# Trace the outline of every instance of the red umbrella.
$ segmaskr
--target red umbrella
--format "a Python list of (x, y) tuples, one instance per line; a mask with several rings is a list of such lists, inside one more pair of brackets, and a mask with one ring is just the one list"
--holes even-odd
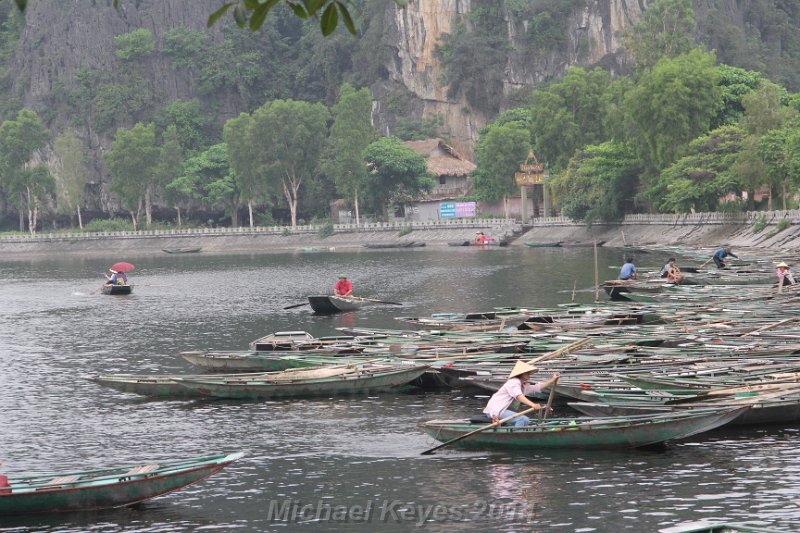
[(126, 262), (118, 262), (113, 265), (110, 269), (118, 272), (128, 272), (134, 270), (135, 266), (133, 264)]

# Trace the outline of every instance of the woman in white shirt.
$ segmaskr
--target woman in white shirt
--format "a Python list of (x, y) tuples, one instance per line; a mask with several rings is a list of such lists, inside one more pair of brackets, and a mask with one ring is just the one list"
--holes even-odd
[[(558, 372), (548, 380), (531, 385), (528, 383), (531, 372), (536, 372), (537, 368), (523, 361), (517, 361), (509, 376), (507, 381), (490, 399), (483, 411), (485, 415), (492, 418), (493, 423), (516, 414), (508, 409), (514, 400), (533, 408), (542, 409), (541, 404), (533, 402), (526, 396), (530, 394), (539, 393), (554, 383), (558, 377)], [(517, 428), (529, 425), (530, 419), (523, 415), (513, 419), (513, 423)]]

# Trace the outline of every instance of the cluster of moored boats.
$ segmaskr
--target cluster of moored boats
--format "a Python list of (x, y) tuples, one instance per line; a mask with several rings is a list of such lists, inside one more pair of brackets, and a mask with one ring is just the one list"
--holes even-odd
[[(115, 375), (94, 377), (95, 382), (126, 392), (159, 397), (274, 398), (347, 394), (409, 386), (428, 388), (453, 387), (487, 394), (502, 386), (516, 360), (528, 361), (539, 369), (531, 380), (545, 380), (554, 373), (561, 373), (555, 392), (556, 411), (577, 415), (537, 420), (528, 427), (497, 426), (454, 443), (461, 447), (516, 448), (630, 448), (684, 438), (728, 424), (792, 423), (800, 420), (800, 338), (795, 317), (800, 309), (800, 299), (794, 286), (777, 288), (771, 283), (752, 283), (749, 276), (743, 284), (691, 285), (685, 290), (659, 292), (650, 303), (613, 302), (591, 305), (566, 304), (553, 309), (501, 308), (475, 313), (440, 313), (425, 317), (399, 317), (407, 329), (340, 328), (336, 335), (316, 338), (303, 331), (273, 333), (253, 341), (247, 351), (194, 351), (179, 354), (204, 373), (185, 375)], [(425, 421), (418, 426), (439, 441), (455, 439), (478, 428), (466, 419)], [(766, 259), (763, 268), (751, 267), (752, 275), (767, 280), (773, 273)]]

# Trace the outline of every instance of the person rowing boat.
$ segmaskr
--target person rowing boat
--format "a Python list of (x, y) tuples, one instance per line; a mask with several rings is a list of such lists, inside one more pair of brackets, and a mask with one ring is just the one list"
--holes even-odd
[[(527, 398), (527, 395), (538, 393), (543, 389), (554, 384), (560, 375), (556, 373), (549, 380), (532, 385), (528, 384), (532, 372), (537, 371), (537, 368), (523, 361), (517, 361), (509, 376), (507, 381), (490, 399), (483, 411), (484, 415), (495, 423), (502, 419), (517, 415), (517, 413), (508, 409), (515, 399), (520, 403), (536, 409), (541, 409), (542, 405), (534, 402)], [(514, 418), (514, 424), (517, 428), (526, 426), (531, 422), (528, 417), (522, 415)]]
[(353, 287), (351, 282), (347, 277), (342, 275), (339, 279), (334, 288), (334, 295), (338, 297), (348, 297), (352, 296), (353, 291)]

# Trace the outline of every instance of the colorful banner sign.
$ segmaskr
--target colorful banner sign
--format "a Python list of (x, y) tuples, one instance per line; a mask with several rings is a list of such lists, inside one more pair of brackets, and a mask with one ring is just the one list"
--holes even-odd
[(439, 204), (439, 218), (466, 218), (475, 217), (477, 211), (476, 206), (476, 202), (449, 202)]

